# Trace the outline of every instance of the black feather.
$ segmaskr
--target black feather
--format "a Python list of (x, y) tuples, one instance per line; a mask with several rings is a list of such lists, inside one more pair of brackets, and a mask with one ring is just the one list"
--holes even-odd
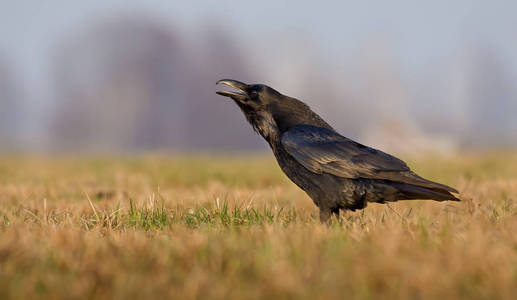
[(368, 202), (382, 203), (400, 200), (421, 199), (430, 199), (440, 201), (448, 200), (459, 201), (452, 193), (458, 193), (454, 188), (422, 178), (410, 170), (406, 163), (395, 157), (379, 150), (371, 148), (351, 140), (339, 134), (304, 103), (298, 100), (284, 95), (265, 85), (249, 85), (233, 80), (223, 80), (219, 82), (239, 89), (243, 93), (220, 93), (221, 95), (231, 97), (237, 103), (252, 126), (269, 144), (281, 168), (288, 177), (311, 197), (320, 210), (320, 220), (327, 221), (332, 213), (338, 214), (340, 209), (356, 210), (366, 207)]

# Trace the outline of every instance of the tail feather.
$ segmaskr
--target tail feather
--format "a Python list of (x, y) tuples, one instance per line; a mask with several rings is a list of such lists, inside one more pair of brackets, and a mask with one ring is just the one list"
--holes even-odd
[(447, 190), (435, 188), (430, 188), (408, 184), (400, 183), (395, 183), (391, 185), (398, 189), (402, 196), (404, 200), (419, 199), (427, 199), (439, 201), (460, 201), (460, 199), (455, 196)]
[(454, 193), (458, 193), (457, 190), (449, 186), (439, 183), (425, 179), (421, 177), (412, 171), (406, 172), (400, 172), (392, 174), (390, 180), (396, 182), (400, 182), (411, 185), (422, 187), (433, 190), (438, 191), (450, 192)]

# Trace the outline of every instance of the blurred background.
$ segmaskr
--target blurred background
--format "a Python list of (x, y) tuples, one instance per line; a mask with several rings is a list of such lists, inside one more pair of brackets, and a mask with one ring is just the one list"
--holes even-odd
[(517, 146), (517, 1), (354, 1), (136, 1), (123, 0), (57, 1), (0, 0), (0, 153), (135, 153), (151, 151), (185, 152), (265, 151), (268, 147), (252, 130), (235, 104), (215, 94), (215, 82), (222, 78), (233, 78), (249, 83), (265, 83), (286, 94), (305, 101), (343, 135), (388, 151), (453, 153), (466, 148), (508, 148)]

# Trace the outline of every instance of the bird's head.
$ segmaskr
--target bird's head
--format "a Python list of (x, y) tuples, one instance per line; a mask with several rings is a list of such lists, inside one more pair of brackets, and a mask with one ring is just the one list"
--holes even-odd
[(259, 84), (251, 84), (249, 85), (239, 81), (227, 79), (218, 80), (216, 84), (220, 84), (232, 87), (235, 91), (226, 91), (228, 90), (217, 91), (216, 93), (223, 96), (229, 97), (234, 100), (244, 113), (248, 112), (252, 113), (253, 112), (265, 111), (269, 109), (269, 104), (282, 95), (273, 89), (265, 85)]
[(269, 86), (261, 84), (246, 84), (242, 82), (230, 79), (221, 79), (216, 84), (226, 85), (232, 87), (235, 91), (222, 90), (215, 93), (224, 96), (229, 97), (235, 101), (255, 130), (271, 143), (271, 139), (278, 138), (282, 132), (286, 131), (293, 126), (304, 124), (321, 126), (330, 128), (330, 126), (326, 123), (304, 103), (294, 98), (283, 95)]

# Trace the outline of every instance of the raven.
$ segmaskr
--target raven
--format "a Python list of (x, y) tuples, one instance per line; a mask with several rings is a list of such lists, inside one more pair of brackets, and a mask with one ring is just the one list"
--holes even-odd
[(307, 193), (320, 210), (320, 222), (327, 222), (333, 214), (339, 216), (340, 210), (353, 210), (365, 208), (368, 202), (381, 203), (414, 199), (428, 199), (440, 201), (448, 200), (459, 201), (452, 193), (459, 193), (455, 189), (445, 185), (427, 180), (412, 172), (405, 162), (384, 152), (362, 145), (339, 134), (332, 127), (300, 100), (283, 95), (269, 86), (261, 84), (249, 84), (229, 79), (222, 79), (215, 83), (229, 86), (239, 91), (217, 91), (217, 94), (232, 98), (242, 111), (254, 130), (268, 142), (282, 171), (298, 186)]

